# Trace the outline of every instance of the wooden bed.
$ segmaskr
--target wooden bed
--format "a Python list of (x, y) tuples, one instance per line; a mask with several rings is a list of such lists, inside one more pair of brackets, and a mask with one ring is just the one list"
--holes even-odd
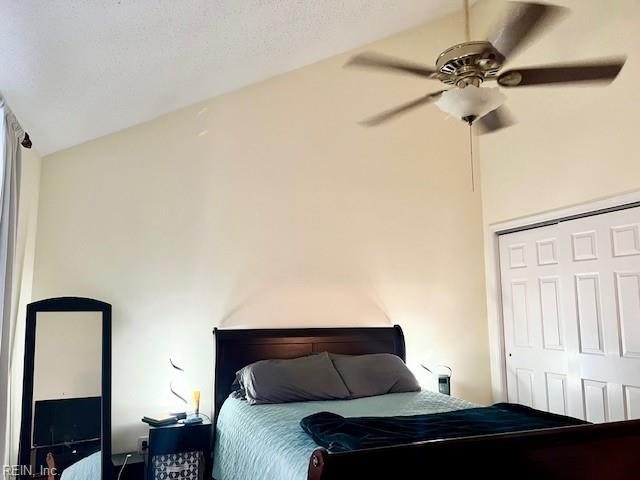
[[(598, 479), (633, 480), (640, 479), (640, 420), (566, 427), (511, 433), (418, 442), (389, 447), (374, 448), (348, 452), (331, 453), (323, 448), (317, 448), (309, 458), (308, 480), (315, 480), (450, 477), (458, 478), (525, 479)], [(405, 344), (401, 327), (395, 326), (386, 328), (341, 328), (214, 330), (215, 357), (214, 422), (223, 403), (230, 393), (236, 371), (255, 361), (274, 358), (292, 358), (323, 351), (347, 354), (392, 353), (405, 360)]]

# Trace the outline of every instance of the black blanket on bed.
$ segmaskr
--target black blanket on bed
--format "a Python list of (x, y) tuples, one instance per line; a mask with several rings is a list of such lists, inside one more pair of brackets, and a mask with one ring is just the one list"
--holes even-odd
[(522, 405), (503, 403), (499, 403), (489, 407), (473, 408), (442, 413), (391, 417), (355, 417), (347, 418), (328, 412), (320, 412), (301, 419), (300, 425), (314, 440), (317, 444), (334, 452), (395, 445), (428, 440), (491, 434), (584, 424), (588, 422), (569, 417), (539, 411)]

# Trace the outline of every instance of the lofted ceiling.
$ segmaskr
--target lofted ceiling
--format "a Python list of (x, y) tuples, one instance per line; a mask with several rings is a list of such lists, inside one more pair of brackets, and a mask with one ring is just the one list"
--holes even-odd
[(48, 154), (136, 124), (188, 105), (349, 50), (459, 9), (462, 2), (449, 0), (49, 0), (3, 0), (0, 4), (0, 88), (41, 154)]

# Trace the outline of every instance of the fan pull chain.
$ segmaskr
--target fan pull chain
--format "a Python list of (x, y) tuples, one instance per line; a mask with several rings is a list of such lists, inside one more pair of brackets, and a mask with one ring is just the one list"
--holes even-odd
[[(469, 135), (470, 157), (470, 162), (471, 182), (472, 192), (475, 192), (475, 175), (474, 168), (473, 145), (473, 141), (472, 124), (473, 123), (469, 122)], [(469, 0), (463, 0), (464, 17), (465, 37), (465, 41), (468, 42), (470, 41), (470, 27), (469, 4)]]
[(470, 156), (470, 162), (471, 180), (472, 192), (475, 192), (475, 180), (474, 167), (473, 144), (473, 140), (472, 125), (469, 125), (469, 134)]

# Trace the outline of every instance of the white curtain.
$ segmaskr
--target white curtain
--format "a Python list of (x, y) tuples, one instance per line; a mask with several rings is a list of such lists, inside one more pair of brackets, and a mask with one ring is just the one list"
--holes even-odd
[(21, 150), (20, 143), (24, 137), (24, 132), (4, 100), (0, 95), (0, 299), (0, 460), (4, 464), (15, 464), (17, 459), (14, 455), (14, 449), (10, 444), (10, 433), (16, 420), (9, 414), (12, 410), (10, 388), (11, 381), (11, 359), (16, 340), (16, 330), (20, 279), (22, 266), (20, 261), (16, 261), (18, 210), (21, 170)]

